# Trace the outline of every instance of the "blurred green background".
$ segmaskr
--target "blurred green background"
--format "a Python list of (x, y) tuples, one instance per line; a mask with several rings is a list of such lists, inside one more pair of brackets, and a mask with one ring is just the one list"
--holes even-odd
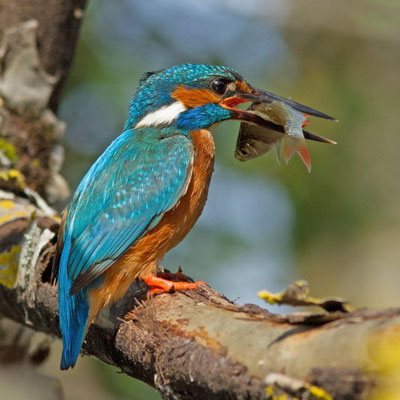
[[(85, 15), (79, 47), (60, 110), (60, 117), (69, 124), (64, 140), (66, 152), (64, 173), (73, 189), (94, 160), (122, 130), (130, 99), (143, 72), (187, 62), (224, 64), (235, 68), (254, 85), (314, 107), (336, 117), (341, 123), (314, 120), (309, 130), (337, 141), (337, 146), (309, 143), (313, 167), (310, 176), (296, 155), (288, 166), (277, 164), (273, 154), (245, 163), (235, 160), (233, 156), (239, 124), (235, 122), (224, 123), (216, 129), (217, 163), (208, 203), (201, 219), (185, 241), (167, 256), (164, 265), (174, 270), (179, 264), (193, 279), (203, 279), (216, 289), (241, 303), (251, 302), (261, 304), (255, 295), (260, 289), (281, 290), (297, 278), (309, 280), (314, 296), (342, 296), (356, 305), (379, 307), (400, 305), (400, 257), (400, 155), (398, 114), (400, 105), (400, 2), (393, 0), (205, 0), (201, 1), (189, 0), (92, 0)], [(156, 392), (91, 359), (82, 358), (72, 372), (57, 373), (61, 345), (57, 341), (51, 359), (41, 370), (60, 379), (67, 399), (158, 399)]]

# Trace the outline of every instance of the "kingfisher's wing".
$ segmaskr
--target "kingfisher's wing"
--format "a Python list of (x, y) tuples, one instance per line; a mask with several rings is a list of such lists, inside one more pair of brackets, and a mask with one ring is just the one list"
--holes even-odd
[(67, 268), (63, 268), (72, 282), (71, 295), (77, 292), (100, 275), (140, 238), (157, 224), (165, 213), (174, 206), (186, 191), (191, 177), (194, 153), (193, 147), (189, 138), (181, 134), (162, 136), (158, 130), (142, 129), (135, 131), (127, 131), (115, 140), (91, 168), (81, 182), (69, 207), (63, 238), (63, 252), (67, 252), (66, 257), (61, 256), (61, 267), (68, 254)]

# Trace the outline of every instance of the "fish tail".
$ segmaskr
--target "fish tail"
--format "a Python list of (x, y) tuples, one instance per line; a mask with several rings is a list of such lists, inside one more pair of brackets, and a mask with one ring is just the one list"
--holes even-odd
[(274, 148), (276, 159), (279, 165), (281, 165), (281, 150), (280, 152), (281, 142), (279, 141), (275, 143), (274, 144)]
[(311, 172), (311, 158), (307, 148), (306, 143), (304, 137), (286, 135), (283, 139), (283, 154), (286, 164), (288, 163), (293, 154), (297, 152), (305, 165), (308, 171)]
[(70, 291), (73, 281), (67, 274), (67, 270), (68, 254), (65, 247), (60, 261), (59, 280), (59, 310), (60, 328), (62, 336), (63, 347), (60, 368), (63, 370), (74, 367), (80, 352), (85, 334), (88, 321), (89, 309), (89, 305), (87, 293), (87, 288), (83, 288), (77, 293), (71, 296)]

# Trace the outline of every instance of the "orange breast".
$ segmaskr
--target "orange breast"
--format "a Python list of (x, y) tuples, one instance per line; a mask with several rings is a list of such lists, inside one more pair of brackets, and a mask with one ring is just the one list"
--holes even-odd
[(195, 155), (191, 179), (186, 192), (175, 206), (165, 214), (157, 226), (150, 231), (133, 246), (114, 264), (106, 271), (103, 285), (99, 289), (91, 290), (89, 294), (91, 307), (90, 314), (90, 321), (97, 315), (98, 311), (109, 303), (123, 296), (128, 288), (136, 278), (144, 278), (154, 273), (158, 263), (170, 249), (176, 246), (186, 235), (191, 229), (201, 214), (207, 198), (209, 185), (213, 169), (215, 153), (214, 141), (211, 133), (206, 130), (191, 132), (195, 150)]
[[(128, 257), (139, 258), (139, 262), (143, 264), (150, 262), (153, 264), (162, 259), (167, 251), (176, 246), (186, 235), (191, 229), (201, 214), (207, 198), (209, 185), (213, 170), (215, 151), (214, 141), (211, 133), (205, 130), (202, 130), (191, 133), (194, 143), (194, 147), (196, 153), (193, 166), (192, 177), (185, 194), (176, 205), (173, 209), (166, 213), (158, 225), (148, 233), (132, 247), (126, 256)], [(145, 276), (152, 272), (151, 270), (142, 271), (141, 277)]]

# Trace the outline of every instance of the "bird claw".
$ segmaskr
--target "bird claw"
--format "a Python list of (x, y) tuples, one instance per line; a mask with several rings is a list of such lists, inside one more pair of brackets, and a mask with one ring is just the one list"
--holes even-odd
[(194, 283), (194, 280), (190, 277), (184, 274), (182, 268), (180, 267), (179, 266), (176, 272), (172, 272), (167, 269), (163, 267), (162, 267), (157, 271), (156, 275), (157, 277), (162, 278), (169, 281), (180, 282), (187, 282)]
[(169, 293), (173, 293), (178, 290), (191, 290), (195, 289), (199, 286), (205, 284), (205, 281), (191, 282), (177, 282), (169, 280), (153, 275), (149, 277), (142, 280), (150, 287), (149, 294), (165, 293), (165, 292)]

